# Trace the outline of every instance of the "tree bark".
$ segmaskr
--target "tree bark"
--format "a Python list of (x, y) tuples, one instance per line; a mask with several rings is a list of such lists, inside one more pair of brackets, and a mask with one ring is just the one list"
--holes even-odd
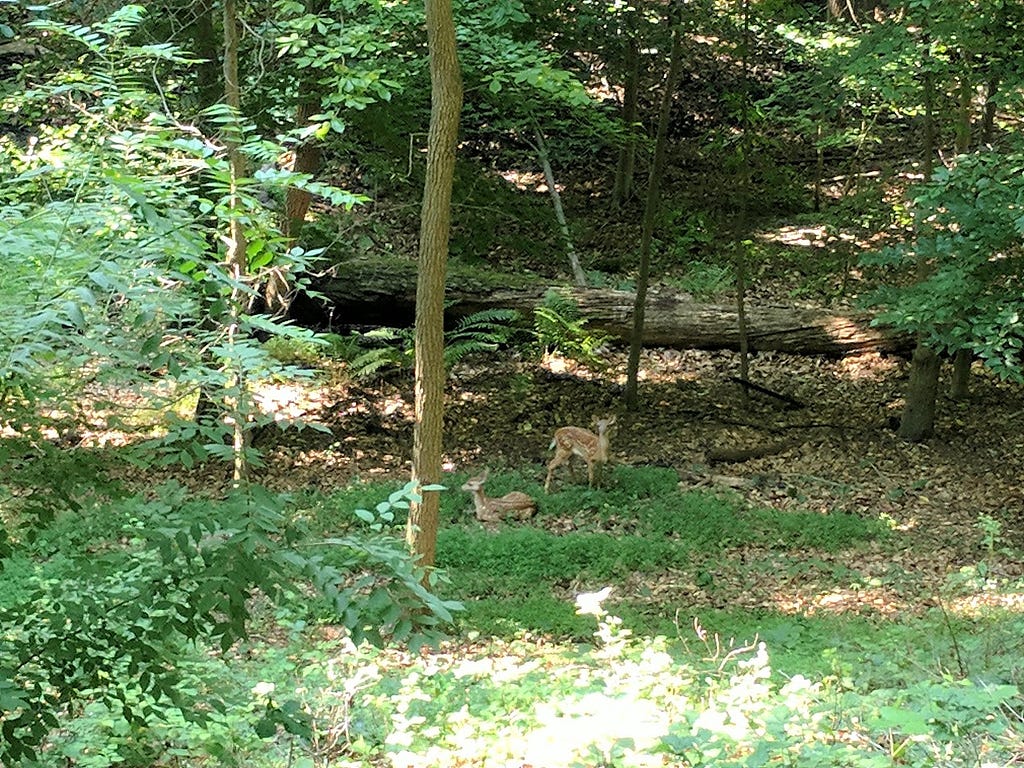
[(220, 100), (222, 93), (222, 83), (219, 74), (220, 67), (218, 41), (214, 25), (215, 6), (212, 0), (195, 0), (191, 10), (195, 18), (189, 29), (192, 39), (192, 51), (200, 60), (194, 68), (196, 83), (197, 112), (204, 110)]
[[(874, 352), (908, 355), (915, 345), (912, 336), (870, 326), (873, 315), (861, 312), (835, 312), (789, 305), (748, 303), (745, 310), (750, 350), (837, 356)], [(414, 321), (416, 269), (411, 261), (346, 262), (335, 267), (334, 277), (315, 286), (331, 304), (331, 310), (318, 310), (307, 300), (293, 304), (293, 310), (308, 309), (294, 318), (304, 324), (325, 327), (329, 317), (340, 318), (350, 327), (382, 326), (407, 327)], [(644, 346), (737, 350), (739, 346), (738, 318), (735, 303), (699, 303), (687, 294), (659, 285), (648, 292), (643, 337)], [(511, 307), (529, 319), (552, 286), (529, 284), (515, 276), (489, 276), (487, 281), (462, 273), (448, 282), (446, 315), (449, 325), (479, 310)], [(591, 328), (607, 333), (619, 341), (628, 342), (632, 329), (633, 292), (605, 289), (554, 288), (576, 303)]]
[(406, 541), (422, 566), (429, 567), (435, 563), (439, 508), (438, 491), (423, 491), (423, 486), (440, 483), (442, 468), (443, 402), (446, 377), (443, 336), (445, 279), (450, 233), (451, 201), (462, 96), (462, 89), (451, 0), (425, 0), (426, 20), (430, 63), (432, 103), (428, 140), (427, 162), (421, 220), (415, 318), (415, 410), (412, 478), (418, 487), (421, 499), (411, 504)]
[[(915, 443), (933, 435), (940, 362), (938, 355), (926, 345), (923, 334), (919, 334), (916, 348), (913, 355), (904, 409), (898, 434), (905, 439)], [(936, 130), (934, 114), (935, 89), (934, 76), (930, 69), (930, 36), (926, 33), (924, 37), (923, 70), (923, 97), (925, 108), (923, 132), (923, 172), (925, 184), (932, 179), (936, 144)], [(925, 280), (932, 266), (920, 256), (917, 265), (917, 276), (919, 281)]]
[[(640, 247), (640, 258), (633, 312), (633, 328), (630, 338), (630, 347), (624, 398), (627, 409), (635, 409), (638, 402), (638, 383), (639, 365), (644, 336), (646, 301), (650, 269), (650, 254), (655, 223), (660, 202), (660, 189), (666, 157), (668, 127), (672, 103), (682, 66), (682, 37), (679, 27), (673, 23), (672, 42), (667, 75), (660, 107), (654, 154), (649, 175)], [(670, 8), (668, 12), (671, 21), (673, 13)]]
[(919, 344), (915, 350), (911, 362), (910, 379), (906, 396), (906, 402), (898, 432), (900, 437), (912, 442), (918, 442), (933, 436), (939, 371), (941, 360), (935, 352), (923, 344)]
[(970, 374), (973, 361), (972, 351), (968, 349), (958, 349), (954, 355), (953, 362), (953, 369), (950, 387), (950, 397), (955, 400), (968, 400), (970, 392)]
[[(225, 142), (230, 171), (230, 184), (228, 226), (225, 260), (232, 279), (239, 283), (247, 273), (247, 244), (243, 218), (244, 214), (240, 187), (246, 175), (246, 161), (241, 149), (240, 121), (241, 111), (241, 93), (238, 62), (239, 44), (236, 0), (225, 0), (223, 11), (224, 33), (224, 50), (223, 63), (225, 104), (231, 109), (233, 122), (225, 126)], [(233, 430), (233, 483), (240, 486), (246, 479), (248, 469), (245, 452), (246, 444), (247, 413), (243, 402), (246, 385), (243, 365), (237, 359), (230, 361), (235, 370), (228, 382), (228, 408), (232, 418)], [(240, 315), (245, 296), (237, 287), (231, 294), (227, 333), (228, 344), (232, 345), (237, 335)]]
[(625, 144), (620, 148), (613, 188), (612, 207), (617, 210), (631, 197), (637, 143), (635, 134), (638, 111), (639, 96), (640, 64), (641, 60), (638, 43), (632, 34), (627, 42), (626, 57), (627, 74), (624, 86), (621, 120), (629, 133)]
[[(297, 238), (303, 224), (312, 199), (311, 192), (297, 187), (289, 187), (286, 193), (282, 225), (282, 234), (292, 242)], [(311, 137), (295, 148), (291, 170), (296, 173), (307, 174), (315, 174), (319, 169), (321, 161), (320, 143), (318, 139)], [(298, 107), (296, 117), (296, 127), (301, 128), (306, 127), (310, 117), (320, 109), (321, 103), (319, 97), (305, 99)], [(305, 87), (310, 87), (310, 83), (305, 83)]]
[(556, 217), (560, 230), (576, 285), (582, 287), (587, 285), (587, 280), (574, 247), (571, 234), (568, 226), (546, 144), (542, 132), (536, 127), (534, 132), (536, 143), (535, 149), (542, 165)]

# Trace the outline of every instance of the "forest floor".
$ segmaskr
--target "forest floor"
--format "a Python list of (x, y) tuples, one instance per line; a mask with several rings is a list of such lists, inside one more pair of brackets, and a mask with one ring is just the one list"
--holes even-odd
[[(553, 429), (568, 424), (591, 426), (595, 417), (615, 413), (617, 421), (611, 444), (616, 464), (671, 467), (678, 473), (680, 492), (695, 489), (728, 495), (752, 506), (833, 515), (845, 513), (884, 521), (895, 533), (892, 541), (851, 550), (824, 547), (819, 551), (739, 548), (694, 564), (693, 572), (658, 576), (659, 582), (623, 585), (623, 590), (656, 602), (685, 598), (686, 605), (891, 616), (935, 607), (942, 586), (984, 560), (987, 588), (960, 599), (956, 611), (970, 614), (983, 606), (1024, 607), (1024, 596), (998, 594), (997, 585), (1023, 575), (1024, 564), (1008, 552), (1024, 548), (1024, 390), (976, 371), (970, 400), (961, 403), (940, 396), (936, 437), (920, 444), (905, 443), (895, 435), (906, 379), (906, 362), (870, 354), (838, 360), (770, 354), (753, 357), (750, 380), (802, 402), (802, 408), (753, 392), (748, 400), (731, 377), (738, 374), (738, 355), (725, 352), (648, 350), (642, 361), (641, 408), (629, 413), (622, 406), (625, 354), (610, 352), (608, 370), (598, 373), (559, 361), (483, 360), (458, 366), (451, 377), (445, 420), (445, 471), (468, 473), (509, 470), (542, 483)], [(264, 393), (265, 408), (321, 422), (332, 432), (285, 432), (267, 448), (272, 487), (330, 490), (356, 479), (409, 479), (413, 408), (411, 382), (358, 386), (338, 379), (306, 390), (283, 385)], [(595, 525), (589, 509), (572, 518), (545, 515), (543, 496), (532, 523), (557, 534)], [(631, 521), (613, 515), (600, 523), (604, 532), (629, 533)], [(714, 578), (715, 590), (706, 590), (694, 581), (698, 573)], [(836, 574), (846, 572), (850, 586), (836, 589)], [(572, 481), (559, 473), (556, 487)]]

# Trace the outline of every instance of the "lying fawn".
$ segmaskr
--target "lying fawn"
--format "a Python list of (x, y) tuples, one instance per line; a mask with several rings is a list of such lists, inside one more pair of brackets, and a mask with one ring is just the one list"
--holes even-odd
[[(555, 468), (568, 461), (575, 455), (581, 457), (587, 462), (589, 484), (593, 488), (595, 477), (595, 468), (599, 468), (609, 461), (609, 443), (608, 430), (615, 422), (615, 416), (596, 420), (597, 434), (586, 429), (573, 426), (564, 427), (556, 430), (550, 448), (555, 448), (555, 454), (548, 466), (548, 471), (544, 489), (548, 492)], [(572, 467), (570, 462), (570, 472)]]
[(491, 523), (500, 522), (509, 517), (519, 520), (525, 520), (533, 516), (536, 511), (536, 503), (529, 495), (516, 491), (511, 492), (499, 498), (492, 498), (485, 495), (483, 488), (489, 473), (485, 471), (482, 475), (471, 478), (462, 486), (462, 490), (470, 492), (473, 497), (476, 518), (484, 522)]

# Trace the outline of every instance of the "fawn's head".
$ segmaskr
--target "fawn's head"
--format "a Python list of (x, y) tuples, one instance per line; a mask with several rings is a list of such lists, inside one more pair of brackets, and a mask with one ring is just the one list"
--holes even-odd
[(479, 490), (482, 488), (487, 479), (489, 470), (485, 470), (483, 473), (477, 476), (469, 478), (461, 488), (461, 490), (472, 492)]

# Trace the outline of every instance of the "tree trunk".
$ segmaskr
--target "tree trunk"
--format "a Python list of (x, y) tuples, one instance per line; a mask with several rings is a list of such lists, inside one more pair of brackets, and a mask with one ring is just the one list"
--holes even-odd
[[(914, 343), (911, 336), (871, 326), (872, 314), (860, 312), (843, 313), (775, 304), (747, 304), (745, 311), (750, 350), (840, 356), (872, 351), (909, 355)], [(317, 309), (308, 299), (293, 303), (294, 319), (307, 325), (327, 327), (329, 317), (340, 317), (351, 327), (382, 326), (407, 327), (413, 323), (416, 279), (415, 265), (407, 261), (346, 262), (333, 267), (334, 277), (314, 286), (331, 304), (330, 309)], [(582, 289), (531, 284), (514, 275), (489, 275), (486, 280), (470, 274), (461, 274), (449, 281), (447, 319), (450, 325), (475, 312), (497, 308), (513, 308), (529, 319), (548, 291), (557, 290), (577, 305), (591, 327), (626, 343), (630, 339), (635, 298), (633, 292), (594, 288)], [(688, 294), (659, 285), (648, 291), (642, 341), (645, 346), (737, 350), (739, 345), (738, 318), (735, 304), (696, 303)]]
[[(915, 442), (925, 439), (933, 434), (940, 363), (938, 355), (926, 345), (920, 333), (912, 360), (904, 410), (902, 414), (899, 435), (905, 439)], [(924, 71), (923, 80), (925, 113), (923, 134), (924, 178), (926, 183), (932, 179), (936, 139), (936, 131), (934, 119), (934, 102), (935, 94), (934, 77), (929, 66), (929, 53), (930, 37), (925, 33), (923, 61)], [(931, 266), (920, 256), (917, 266), (918, 280), (924, 281)]]
[[(741, 53), (742, 65), (742, 85), (741, 89), (742, 103), (742, 139), (739, 145), (742, 155), (740, 167), (739, 190), (740, 200), (739, 225), (746, 230), (748, 225), (749, 203), (751, 195), (751, 150), (749, 113), (750, 31), (750, 15), (749, 0), (742, 0), (743, 32)], [(736, 296), (737, 317), (738, 321), (740, 378), (744, 385), (749, 383), (750, 352), (745, 309), (746, 305), (747, 279), (747, 244), (742, 237), (737, 237), (735, 258)], [(742, 392), (745, 405), (749, 398), (748, 386), (744, 386)]]
[[(295, 187), (289, 187), (286, 193), (282, 226), (282, 232), (286, 238), (293, 241), (297, 238), (303, 224), (312, 199), (311, 193), (306, 190)], [(320, 168), (321, 154), (319, 141), (315, 137), (311, 137), (295, 148), (291, 170), (296, 173), (313, 174)], [(300, 128), (305, 127), (309, 120), (320, 108), (320, 98), (309, 98), (299, 105), (296, 116), (296, 126)], [(305, 88), (311, 87), (306, 83)]]
[(902, 416), (898, 433), (900, 437), (913, 442), (918, 442), (933, 436), (939, 370), (941, 360), (936, 353), (920, 343), (915, 350), (911, 362), (910, 379), (906, 396), (906, 403)]
[[(225, 126), (225, 139), (230, 171), (230, 183), (228, 225), (225, 260), (232, 279), (239, 283), (247, 273), (246, 240), (243, 218), (243, 205), (239, 188), (246, 175), (246, 163), (240, 147), (241, 91), (239, 81), (238, 53), (239, 49), (237, 9), (235, 0), (224, 0), (223, 16), (224, 24), (224, 58), (223, 62), (225, 102), (231, 110), (234, 121)], [(236, 359), (228, 362), (235, 369), (227, 383), (228, 397), (227, 404), (233, 426), (233, 482), (237, 486), (244, 482), (247, 474), (246, 449), (247, 409), (244, 405), (246, 384), (243, 364)], [(228, 346), (232, 346), (238, 332), (239, 319), (245, 297), (240, 289), (234, 288), (231, 293), (227, 333)]]
[(421, 218), (416, 304), (415, 345), (415, 411), (412, 479), (418, 486), (421, 499), (411, 504), (406, 541), (421, 565), (429, 568), (435, 563), (439, 508), (439, 492), (422, 490), (424, 486), (440, 483), (442, 468), (443, 403), (446, 377), (443, 334), (445, 279), (450, 233), (451, 201), (462, 94), (462, 89), (451, 0), (425, 0), (428, 46), (430, 63), (432, 103), (428, 140), (427, 164)]
[[(638, 379), (641, 350), (643, 345), (646, 302), (650, 268), (650, 255), (654, 227), (660, 202), (660, 189), (665, 163), (668, 127), (672, 104), (682, 65), (682, 38), (678, 25), (673, 24), (672, 42), (668, 70), (660, 107), (654, 154), (649, 175), (640, 249), (640, 260), (633, 311), (633, 327), (631, 336), (624, 401), (628, 409), (635, 409), (638, 402)], [(669, 10), (670, 20), (674, 16)]]
[(961, 349), (956, 351), (953, 360), (953, 370), (950, 389), (950, 396), (955, 400), (965, 400), (969, 398), (970, 373), (973, 362), (973, 355), (970, 349)]
[(535, 128), (536, 151), (544, 172), (555, 213), (567, 254), (576, 285), (582, 287), (587, 286), (587, 279), (577, 256), (564, 212), (546, 145), (543, 135), (539, 128)]
[(1000, 81), (998, 75), (992, 74), (988, 80), (986, 91), (986, 97), (983, 114), (981, 134), (981, 140), (982, 144), (987, 144), (991, 143), (994, 137), (996, 110), (997, 112), (997, 104), (996, 97), (998, 93)]
[(214, 4), (212, 0), (195, 0), (191, 10), (194, 19), (189, 29), (192, 39), (192, 53), (200, 59), (194, 69), (196, 83), (197, 113), (219, 102), (222, 95), (222, 85), (220, 73), (218, 38), (214, 26)]
[(631, 196), (636, 153), (635, 123), (637, 122), (639, 95), (640, 65), (641, 58), (635, 36), (630, 36), (627, 45), (627, 75), (624, 85), (623, 104), (621, 118), (624, 125), (629, 133), (625, 144), (620, 148), (613, 189), (612, 205), (614, 209), (620, 208)]

